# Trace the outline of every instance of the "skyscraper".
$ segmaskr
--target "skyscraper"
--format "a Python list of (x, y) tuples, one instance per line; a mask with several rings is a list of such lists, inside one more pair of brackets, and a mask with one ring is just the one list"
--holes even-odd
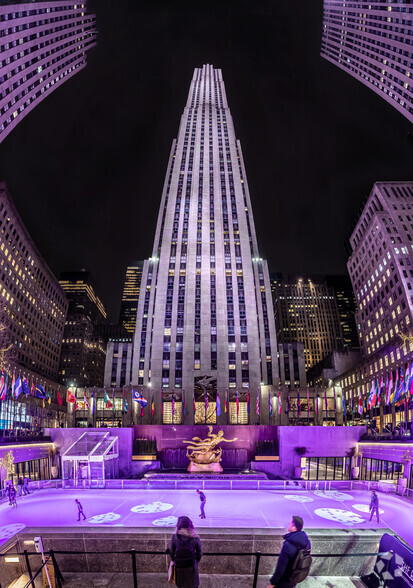
[(41, 2), (26, 2), (10, 0), (10, 3), (1, 2), (0, 13), (0, 143), (17, 124), (40, 102), (77, 72), (86, 66), (86, 51), (96, 44), (96, 32), (95, 15), (86, 14), (86, 0), (82, 0), (78, 5), (66, 0), (49, 0)]
[(143, 261), (137, 261), (127, 267), (126, 272), (123, 292), (120, 313), (119, 324), (124, 326), (128, 332), (134, 334), (136, 326), (136, 318), (143, 267)]
[(69, 303), (64, 332), (60, 362), (60, 380), (67, 385), (75, 387), (90, 386), (103, 386), (106, 349), (106, 340), (100, 328), (106, 318), (106, 312), (103, 304), (96, 293), (96, 288), (92, 277), (90, 273), (83, 270), (79, 272), (62, 272), (60, 279), (60, 284), (65, 292)]
[(304, 350), (305, 364), (307, 370), (320, 361), (334, 349), (339, 350), (343, 349), (343, 336), (338, 307), (334, 289), (326, 284), (325, 278), (320, 276), (302, 277), (293, 275), (273, 274), (271, 283), (275, 312), (276, 329), (279, 343), (287, 343), (300, 342), (304, 343)]
[(345, 0), (324, 0), (323, 29), (321, 47), (321, 55), (363, 83), (383, 98), (406, 117), (409, 121), (413, 123), (413, 93), (412, 70), (413, 63), (412, 34), (413, 3), (408, 0), (371, 0), (367, 1), (357, 0), (349, 2)]
[[(236, 138), (221, 71), (205, 64), (201, 69), (195, 69), (177, 138), (173, 142), (163, 190), (152, 256), (144, 264), (135, 335), (133, 361), (133, 383), (154, 392), (156, 421), (160, 423), (162, 391), (164, 421), (170, 409), (179, 404), (185, 413), (184, 422), (194, 423), (193, 405), (199, 401), (211, 409), (219, 396), (221, 412), (218, 422), (225, 422), (224, 402), (228, 397), (229, 403), (249, 398), (251, 406), (256, 407), (258, 392), (268, 408), (268, 393), (271, 386), (278, 384), (277, 348), (268, 267), (259, 254), (248, 187), (240, 143)], [(215, 422), (216, 410), (208, 418), (208, 422)]]

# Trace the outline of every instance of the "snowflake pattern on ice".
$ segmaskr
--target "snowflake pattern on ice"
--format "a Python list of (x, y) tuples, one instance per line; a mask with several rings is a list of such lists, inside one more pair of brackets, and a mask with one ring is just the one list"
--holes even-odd
[(89, 522), (93, 524), (108, 523), (112, 522), (121, 518), (121, 515), (113, 512), (109, 512), (103, 514), (95, 515), (89, 518), (88, 521)]
[(297, 494), (298, 495), (287, 495), (286, 494), (285, 499), (298, 502), (301, 503), (312, 502), (313, 500), (314, 499), (310, 497), (305, 495), (301, 495)]
[[(355, 504), (351, 506), (359, 512), (368, 513), (370, 512), (369, 507), (369, 505), (365, 504)], [(384, 513), (384, 510), (380, 508), (379, 509), (379, 513), (382, 514)]]
[(131, 512), (142, 513), (148, 513), (161, 512), (169, 510), (174, 506), (169, 503), (164, 503), (159, 501), (155, 501), (150, 503), (137, 505), (131, 508)]
[(314, 491), (315, 496), (316, 495), (323, 498), (327, 498), (340, 501), (353, 499), (353, 497), (349, 494), (345, 493), (335, 490), (318, 490)]
[(8, 540), (13, 537), (16, 533), (20, 532), (21, 530), (25, 528), (25, 525), (21, 523), (16, 523), (14, 524), (10, 524), (0, 527), (0, 543), (2, 543)]
[(315, 509), (314, 513), (319, 516), (326, 519), (338, 522), (344, 524), (350, 525), (358, 523), (363, 523), (365, 519), (356, 513), (342, 509), (326, 508)]
[(156, 526), (167, 527), (172, 527), (176, 526), (178, 518), (170, 514), (170, 516), (157, 519), (152, 522), (152, 524)]

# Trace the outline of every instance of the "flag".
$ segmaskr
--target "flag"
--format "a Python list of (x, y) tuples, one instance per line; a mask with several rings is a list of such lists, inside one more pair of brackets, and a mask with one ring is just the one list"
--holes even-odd
[(129, 409), (127, 400), (124, 396), (123, 403), (123, 412), (128, 413), (128, 411)]
[(52, 400), (52, 392), (50, 389), (46, 394), (48, 400), (48, 404), (50, 405)]
[(220, 416), (221, 412), (221, 408), (219, 392), (217, 391), (216, 411), (217, 416)]
[(154, 398), (154, 393), (152, 389), (151, 405), (151, 415), (153, 416), (155, 411)]
[(343, 412), (344, 419), (346, 419), (346, 400), (345, 395), (343, 390), (342, 395)]
[(374, 378), (373, 380), (370, 389), (369, 395), (368, 397), (367, 408), (370, 409), (375, 406), (376, 402), (377, 395), (376, 392), (376, 384)]
[(185, 416), (186, 414), (185, 396), (185, 392), (183, 389), (182, 392), (182, 415)]
[(327, 394), (326, 387), (324, 391), (325, 408), (325, 413), (327, 417), (328, 406), (327, 399)]
[(163, 390), (161, 390), (161, 412), (163, 417), (164, 411), (164, 403), (163, 394)]
[(0, 400), (3, 401), (5, 400), (5, 393), (6, 395), (4, 376), (4, 371), (2, 368), (0, 383)]
[(393, 392), (391, 396), (390, 401), (392, 403), (394, 403), (394, 397), (398, 389), (398, 381), (399, 377), (398, 370), (396, 367), (395, 381), (394, 379), (393, 390)]
[(279, 390), (278, 399), (278, 403), (279, 415), (283, 414), (282, 413), (282, 405), (281, 394)]
[(195, 395), (193, 391), (193, 411), (195, 416), (196, 410), (196, 408)]
[(35, 391), (35, 395), (37, 398), (46, 399), (46, 395), (45, 391), (43, 387), (39, 382), (36, 386)]
[(205, 414), (207, 417), (208, 408), (209, 404), (209, 400), (208, 393), (209, 392), (205, 391)]
[(145, 416), (144, 415), (144, 408), (145, 407), (141, 406), (141, 417)]
[(287, 414), (289, 414), (291, 406), (290, 406), (289, 389), (287, 389), (287, 397), (286, 410)]
[(66, 398), (67, 403), (76, 403), (76, 397), (68, 388), (67, 393), (67, 400)]
[(228, 395), (228, 391), (226, 388), (225, 395), (225, 397), (224, 410), (226, 414), (228, 411), (228, 398), (227, 400)]
[(9, 375), (7, 370), (6, 374), (5, 389), (5, 400), (7, 401), (9, 397), (10, 390), (8, 384), (8, 379)]
[(113, 403), (112, 402), (109, 398), (106, 389), (104, 392), (104, 400), (105, 408), (108, 409), (113, 409), (114, 407)]
[(62, 406), (63, 402), (63, 400), (60, 393), (60, 389), (58, 387), (57, 398), (57, 399), (59, 406)]
[(359, 404), (358, 411), (360, 415), (363, 415), (363, 400), (362, 398), (361, 389), (359, 389)]
[(45, 407), (45, 398), (43, 398), (42, 400), (43, 410)]
[(388, 387), (386, 394), (386, 404), (387, 406), (390, 404), (391, 400), (392, 391), (393, 383), (393, 379), (392, 372), (390, 372), (389, 382)]
[(309, 393), (309, 389), (307, 386), (307, 414), (309, 418), (310, 412), (310, 400)]
[(96, 402), (95, 391), (95, 387), (93, 390), (93, 402), (92, 411), (92, 415), (94, 415), (96, 411)]
[(20, 373), (15, 383), (14, 394), (16, 399), (19, 397), (22, 392), (22, 383), (20, 375)]
[(316, 386), (315, 397), (314, 401), (315, 403), (315, 412), (317, 416), (319, 414), (318, 409), (318, 391)]
[(269, 417), (271, 418), (273, 414), (272, 400), (271, 396), (271, 392), (269, 392)]
[(247, 412), (249, 416), (250, 413), (250, 399), (249, 390), (247, 390)]
[(90, 407), (90, 406), (86, 393), (86, 389), (84, 389), (84, 402), (85, 408), (89, 409)]
[(171, 408), (172, 412), (172, 417), (174, 416), (175, 412), (175, 399), (173, 394), (172, 397), (172, 404)]
[(299, 390), (297, 390), (297, 409), (298, 417), (302, 416), (301, 415), (301, 403)]
[(132, 399), (137, 402), (142, 406), (140, 407), (145, 407), (147, 404), (147, 400), (137, 391), (133, 389), (132, 392)]
[(378, 393), (377, 404), (380, 405), (381, 395), (381, 391), (384, 386), (383, 375), (381, 375), (381, 379), (380, 381)]
[(237, 417), (239, 413), (239, 394), (238, 389), (237, 387), (236, 394), (236, 407)]
[(334, 403), (334, 408), (335, 414), (337, 413), (337, 409), (336, 394), (335, 387), (333, 387)]
[(257, 395), (256, 410), (256, 414), (259, 415), (260, 415), (260, 389), (257, 389)]
[(354, 408), (354, 393), (352, 388), (351, 391), (351, 412), (353, 416)]
[(24, 392), (26, 397), (30, 395), (31, 391), (30, 392), (30, 387), (28, 381), (25, 377), (23, 377), (22, 384), (23, 392)]
[(11, 387), (12, 397), (15, 397), (15, 370), (13, 370), (12, 385)]
[(36, 396), (36, 389), (33, 377), (32, 379), (32, 383), (31, 390), (30, 392), (31, 396)]

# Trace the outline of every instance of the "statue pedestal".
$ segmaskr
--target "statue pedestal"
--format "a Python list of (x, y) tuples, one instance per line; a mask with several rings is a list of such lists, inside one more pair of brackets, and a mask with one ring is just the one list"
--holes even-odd
[(205, 473), (209, 472), (214, 473), (219, 473), (223, 472), (223, 469), (219, 462), (215, 462), (207, 464), (197, 464), (191, 461), (188, 466), (187, 471), (191, 473)]

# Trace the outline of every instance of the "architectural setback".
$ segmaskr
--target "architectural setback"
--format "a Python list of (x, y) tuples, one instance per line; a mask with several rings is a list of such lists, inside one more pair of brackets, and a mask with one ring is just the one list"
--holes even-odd
[(119, 324), (124, 326), (127, 331), (133, 335), (136, 327), (136, 318), (143, 268), (144, 261), (137, 261), (126, 268), (125, 280), (122, 297)]
[(267, 262), (260, 257), (256, 236), (250, 198), (240, 143), (236, 138), (232, 117), (228, 106), (221, 71), (210, 65), (195, 69), (177, 138), (173, 142), (161, 201), (152, 257), (144, 263), (141, 292), (139, 299), (133, 358), (133, 385), (141, 387), (147, 396), (154, 389), (156, 407), (155, 414), (160, 415), (161, 391), (163, 402), (163, 419), (174, 418), (177, 411), (171, 409), (183, 397), (185, 401), (185, 422), (194, 423), (193, 405), (198, 399), (204, 403), (207, 388), (210, 395), (208, 405), (212, 411), (219, 392), (222, 409), (227, 389), (230, 403), (235, 401), (238, 392), (246, 402), (248, 389), (251, 405), (255, 406), (258, 392), (268, 402), (269, 387), (278, 384), (277, 346)]
[(410, 1), (390, 0), (349, 1), (343, 0), (324, 0), (323, 28), (322, 32), (321, 55), (363, 83), (387, 101), (411, 122), (413, 122), (413, 88), (412, 84), (413, 54), (412, 47), (413, 25), (413, 5)]

